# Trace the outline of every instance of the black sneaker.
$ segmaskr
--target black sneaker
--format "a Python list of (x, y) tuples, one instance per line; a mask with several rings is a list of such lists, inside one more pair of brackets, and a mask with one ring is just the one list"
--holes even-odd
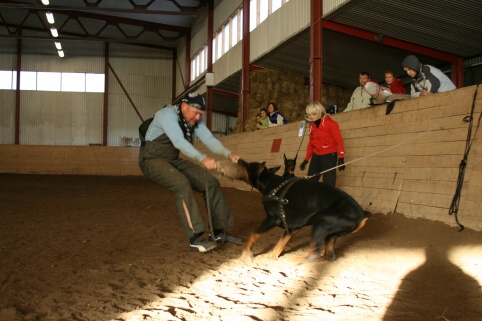
[(218, 243), (234, 243), (238, 244), (243, 242), (242, 241), (240, 238), (235, 237), (232, 235), (224, 231), (214, 236), (214, 241)]
[(191, 243), (190, 246), (190, 251), (193, 252), (207, 252), (212, 250), (216, 248), (216, 243), (211, 241), (207, 239), (197, 239)]

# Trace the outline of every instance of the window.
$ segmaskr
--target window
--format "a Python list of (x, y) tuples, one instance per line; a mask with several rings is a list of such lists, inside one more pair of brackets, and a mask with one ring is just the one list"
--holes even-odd
[(14, 83), (13, 76), (13, 72), (11, 71), (6, 71), (0, 70), (0, 89), (14, 89), (15, 86), (16, 88), (16, 78), (15, 81)]
[(234, 15), (231, 22), (232, 29), (231, 32), (231, 47), (232, 47), (237, 44), (238, 40), (238, 32), (239, 34), (238, 25), (238, 15)]
[(222, 30), (218, 33), (217, 38), (217, 59), (219, 59), (222, 55), (223, 51), (222, 53), (224, 38), (224, 36)]
[(23, 90), (35, 90), (37, 89), (36, 84), (37, 79), (36, 78), (36, 72), (28, 71), (21, 71), (20, 85), (20, 89)]
[(259, 14), (259, 23), (261, 23), (267, 18), (269, 14), (268, 9), (268, 1), (260, 1)]
[(231, 42), (230, 28), (230, 24), (229, 22), (225, 24), (223, 32), (224, 36), (224, 49), (223, 54), (229, 51)]
[(37, 75), (37, 90), (42, 91), (60, 91), (61, 81), (61, 73), (57, 72), (38, 72)]
[(105, 92), (105, 75), (103, 74), (98, 74), (88, 73), (87, 72), (85, 81), (86, 85), (86, 92), (96, 92), (101, 93)]
[(258, 15), (257, 6), (257, 0), (251, 0), (250, 3), (250, 26), (249, 30), (250, 32), (255, 29), (258, 23), (257, 20)]
[(217, 45), (217, 37), (218, 36), (214, 35), (213, 40), (212, 48), (213, 54), (212, 56), (213, 60), (213, 64), (217, 59), (216, 55), (217, 49), (216, 51)]
[[(105, 74), (83, 73), (71, 73), (49, 72), (21, 71), (20, 90), (54, 91), (75, 92), (94, 92), (101, 93), (105, 92)], [(0, 70), (0, 89), (16, 90), (17, 75), (16, 71)]]
[(85, 92), (85, 73), (62, 73), (61, 87), (61, 91), (78, 92)]
[[(243, 39), (243, 8), (239, 7), (215, 33), (213, 36), (212, 49), (212, 63), (216, 62), (221, 56)], [(253, 30), (271, 14), (280, 8), (290, 0), (250, 0), (250, 32)], [(191, 59), (191, 81), (203, 73), (207, 68), (207, 45), (205, 44)]]

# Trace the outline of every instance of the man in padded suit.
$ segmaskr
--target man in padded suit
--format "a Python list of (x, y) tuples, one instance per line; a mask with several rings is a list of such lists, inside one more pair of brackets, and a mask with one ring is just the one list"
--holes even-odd
[[(214, 137), (207, 127), (202, 117), (206, 109), (204, 98), (200, 95), (194, 92), (185, 95), (179, 105), (171, 106), (166, 106), (157, 112), (149, 126), (145, 136), (145, 146), (140, 148), (139, 165), (142, 172), (149, 179), (172, 192), (175, 196), (177, 207), (190, 242), (190, 251), (197, 252), (206, 252), (212, 250), (216, 247), (216, 242), (233, 243), (241, 243), (240, 239), (229, 234), (224, 230), (234, 224), (229, 209), (218, 180), (206, 170), (216, 169), (216, 160), (202, 153), (191, 144), (194, 133), (214, 154), (226, 157), (232, 161), (237, 161), (239, 157), (223, 146), (221, 142)], [(200, 238), (204, 231), (203, 221), (193, 194), (192, 189), (203, 194), (205, 202), (209, 202), (214, 233), (214, 238)], [(180, 151), (186, 156), (199, 162), (201, 166), (179, 156)]]

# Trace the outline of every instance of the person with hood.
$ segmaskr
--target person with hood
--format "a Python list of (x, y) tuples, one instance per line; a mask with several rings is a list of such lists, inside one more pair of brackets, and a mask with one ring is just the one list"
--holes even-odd
[[(338, 123), (326, 114), (326, 110), (320, 102), (315, 101), (306, 107), (306, 113), (311, 122), (310, 128), (309, 141), (307, 147), (305, 158), (299, 167), (303, 171), (310, 160), (311, 162), (308, 171), (308, 176), (314, 176), (309, 179), (319, 181), (321, 175), (315, 175), (329, 169), (336, 167), (338, 162), (339, 170), (342, 171), (345, 169), (344, 160), (345, 153), (342, 136), (340, 132)], [(336, 170), (334, 169), (322, 174), (323, 179), (323, 183), (335, 186), (336, 182)]]
[(408, 55), (402, 62), (402, 69), (412, 78), (411, 91), (411, 97), (418, 97), (451, 90), (456, 89), (456, 87), (450, 79), (439, 69), (430, 65), (424, 65), (420, 63), (417, 57), (413, 55)]
[(357, 87), (352, 94), (350, 101), (347, 106), (343, 111), (344, 112), (365, 108), (371, 106), (371, 97), (369, 93), (364, 89), (365, 84), (370, 80), (370, 75), (366, 72), (359, 72), (359, 82), (360, 86)]
[[(219, 182), (208, 170), (216, 169), (217, 165), (216, 160), (201, 152), (193, 146), (193, 134), (213, 153), (236, 162), (240, 157), (226, 148), (215, 138), (207, 127), (202, 117), (206, 109), (204, 98), (196, 92), (185, 94), (180, 104), (172, 106), (166, 106), (158, 111), (148, 126), (147, 132), (141, 136), (142, 141), (139, 158), (139, 166), (144, 175), (155, 183), (165, 188), (174, 194), (178, 211), (190, 242), (190, 252), (206, 252), (214, 249), (217, 243), (241, 243), (241, 239), (235, 237), (224, 230), (234, 225), (230, 211)], [(205, 201), (210, 208), (214, 235), (209, 239), (200, 239), (205, 230), (201, 214), (192, 191), (203, 193)], [(199, 165), (187, 159), (191, 158), (199, 163)], [(187, 158), (180, 156), (181, 151)]]

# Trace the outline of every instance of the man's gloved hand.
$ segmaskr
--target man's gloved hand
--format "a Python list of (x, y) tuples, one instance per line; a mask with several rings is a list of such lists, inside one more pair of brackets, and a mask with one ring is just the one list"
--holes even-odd
[(304, 171), (306, 166), (308, 163), (308, 161), (304, 160), (300, 165), (300, 167), (299, 165), (300, 170)]
[(338, 171), (343, 171), (345, 170), (344, 159), (345, 158), (339, 158), (338, 161), (338, 166), (341, 166), (337, 168), (340, 170)]

